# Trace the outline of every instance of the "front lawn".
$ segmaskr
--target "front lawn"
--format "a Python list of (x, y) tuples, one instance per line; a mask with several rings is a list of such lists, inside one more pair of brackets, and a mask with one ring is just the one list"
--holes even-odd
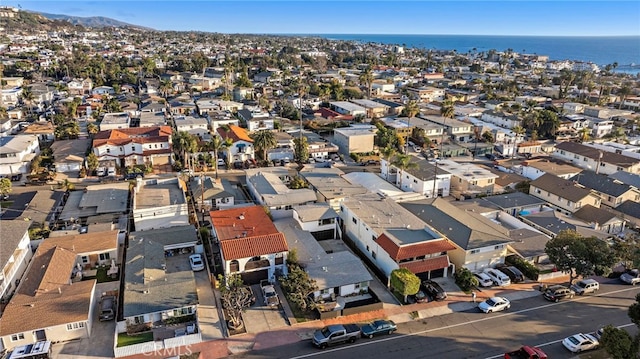
[(130, 335), (126, 333), (119, 333), (117, 341), (117, 347), (122, 347), (141, 343), (153, 341), (153, 331), (149, 331), (138, 334)]

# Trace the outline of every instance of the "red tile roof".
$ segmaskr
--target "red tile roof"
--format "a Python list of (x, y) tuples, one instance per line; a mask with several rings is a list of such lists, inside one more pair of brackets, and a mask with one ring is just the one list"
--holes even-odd
[(434, 270), (446, 268), (450, 265), (449, 261), (448, 256), (440, 256), (438, 257), (432, 258), (411, 262), (400, 263), (400, 267), (408, 269), (415, 274), (423, 273)]
[(250, 138), (247, 130), (236, 125), (229, 125), (229, 131), (226, 130), (222, 127), (218, 127), (217, 130), (220, 135), (223, 139), (226, 138), (231, 138), (235, 142), (240, 141), (244, 141), (253, 143), (253, 139)]
[(456, 247), (445, 239), (420, 242), (415, 244), (399, 246), (389, 238), (386, 234), (383, 234), (376, 239), (377, 243), (389, 254), (391, 258), (397, 262), (401, 260), (413, 258), (424, 255), (439, 253), (455, 249)]
[(210, 212), (212, 225), (220, 242), (223, 255), (226, 260), (245, 258), (274, 253), (285, 252), (289, 250), (284, 235), (279, 232), (267, 214), (262, 206), (250, 206)]

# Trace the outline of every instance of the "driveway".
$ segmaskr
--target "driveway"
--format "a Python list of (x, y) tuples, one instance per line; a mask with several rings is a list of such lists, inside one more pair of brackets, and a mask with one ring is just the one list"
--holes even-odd
[(103, 322), (98, 321), (99, 313), (99, 307), (98, 305), (101, 295), (104, 292), (118, 289), (119, 282), (109, 282), (105, 283), (97, 283), (94, 298), (96, 305), (92, 327), (92, 332), (89, 338), (54, 344), (52, 347), (52, 357), (58, 359), (91, 358), (113, 358), (114, 354), (113, 349), (116, 324), (115, 320)]
[(282, 307), (272, 308), (264, 305), (264, 300), (260, 286), (258, 284), (250, 286), (256, 298), (255, 304), (247, 309), (242, 315), (244, 320), (246, 331), (249, 333), (257, 333), (269, 331), (279, 328), (288, 327)]

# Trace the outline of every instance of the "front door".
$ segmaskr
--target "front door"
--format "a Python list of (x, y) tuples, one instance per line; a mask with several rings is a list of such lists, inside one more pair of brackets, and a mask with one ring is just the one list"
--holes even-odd
[(36, 341), (43, 341), (47, 340), (46, 337), (45, 331), (43, 330), (36, 330), (35, 333)]

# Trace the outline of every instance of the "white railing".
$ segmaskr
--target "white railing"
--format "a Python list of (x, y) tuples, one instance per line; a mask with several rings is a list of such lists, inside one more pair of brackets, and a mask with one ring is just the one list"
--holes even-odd
[(151, 341), (149, 342), (130, 345), (122, 347), (114, 347), (114, 355), (116, 358), (145, 353), (154, 353), (165, 348), (162, 341)]

